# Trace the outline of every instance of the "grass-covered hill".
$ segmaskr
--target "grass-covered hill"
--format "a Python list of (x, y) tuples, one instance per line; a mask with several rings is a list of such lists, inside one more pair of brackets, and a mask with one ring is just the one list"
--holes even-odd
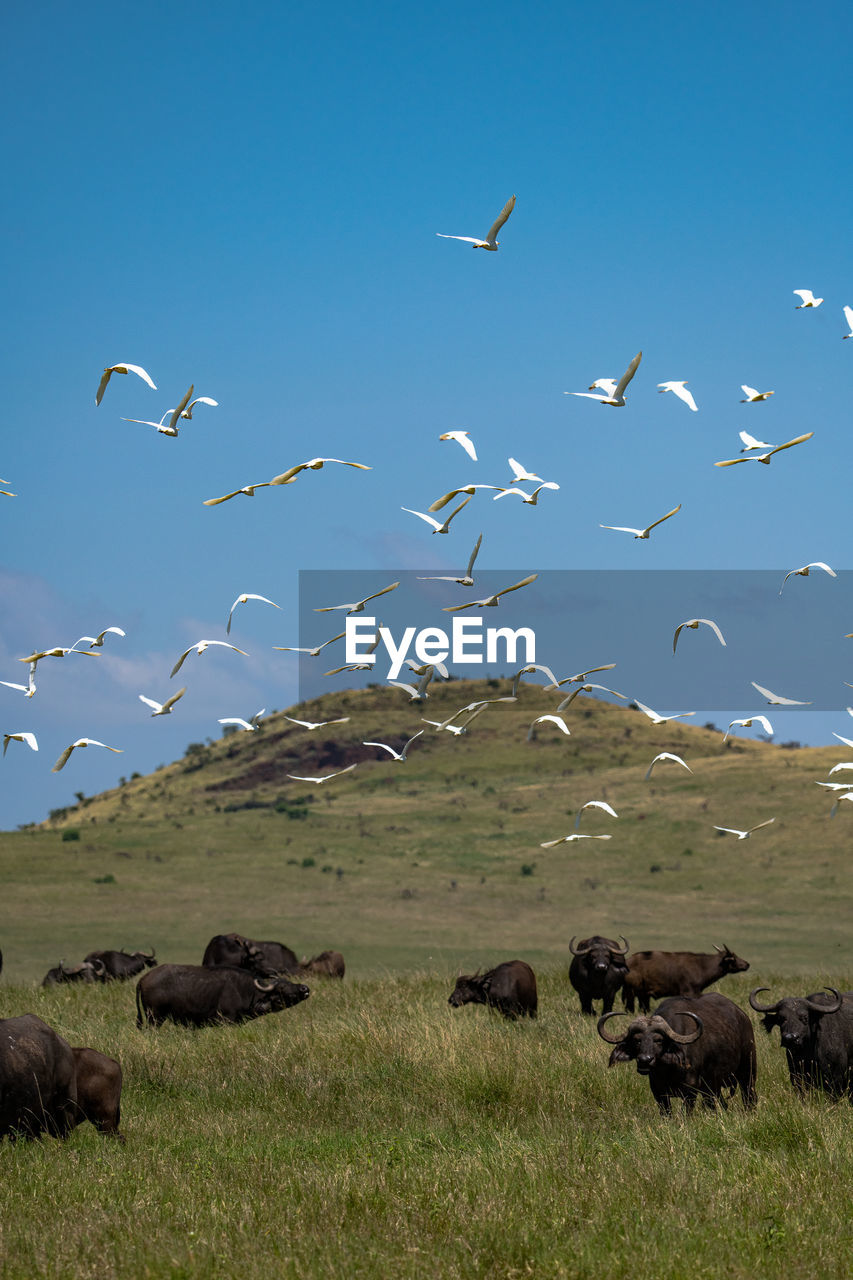
[[(527, 739), (531, 721), (558, 701), (535, 684), (522, 684), (517, 701), (490, 706), (462, 737), (436, 732), (420, 719), (440, 720), (471, 700), (509, 694), (509, 681), (454, 681), (432, 687), (426, 703), (411, 702), (401, 690), (376, 688), (326, 695), (289, 712), (313, 722), (347, 716), (348, 722), (310, 732), (273, 713), (256, 733), (234, 732), (210, 744), (190, 744), (183, 759), (56, 814), (42, 826), (0, 836), (0, 884), (5, 905), (1, 944), (8, 978), (30, 982), (63, 956), (69, 964), (93, 947), (156, 945), (160, 958), (197, 963), (211, 934), (232, 929), (286, 942), (300, 952), (338, 947), (355, 974), (492, 962), (518, 955), (544, 965), (564, 960), (571, 934), (625, 934), (633, 948), (661, 946), (707, 949), (723, 941), (760, 967), (827, 977), (846, 962), (851, 899), (848, 868), (853, 812), (829, 819), (830, 797), (815, 784), (841, 756), (834, 748), (800, 749), (732, 738), (724, 747), (722, 730), (682, 723), (655, 726), (639, 711), (581, 696), (564, 712), (571, 737), (544, 723)], [(592, 799), (607, 800), (619, 817), (588, 809), (579, 829), (613, 837), (541, 849), (540, 842), (570, 833), (578, 807)], [(404, 764), (362, 742), (373, 739), (398, 746), (423, 727)], [(713, 825), (747, 828), (772, 816), (775, 822), (744, 841), (716, 833)], [(358, 768), (321, 786), (288, 780), (287, 774), (321, 775), (355, 763)], [(694, 772), (663, 761), (645, 781), (649, 761), (662, 750), (679, 754)]]

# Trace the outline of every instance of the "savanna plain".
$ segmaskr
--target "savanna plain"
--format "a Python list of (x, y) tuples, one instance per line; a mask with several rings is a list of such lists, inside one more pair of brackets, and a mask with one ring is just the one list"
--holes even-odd
[[(849, 824), (818, 786), (840, 753), (740, 740), (723, 745), (722, 728), (651, 724), (638, 711), (578, 697), (566, 714), (572, 737), (529, 723), (555, 702), (535, 686), (522, 686), (518, 702), (491, 707), (460, 739), (426, 731), (401, 765), (360, 744), (370, 738), (397, 746), (420, 727), (419, 711), (387, 689), (329, 694), (292, 712), (310, 720), (349, 716), (349, 723), (309, 733), (272, 714), (257, 731), (189, 745), (183, 759), (56, 813), (42, 825), (0, 835), (3, 968), (0, 1017), (34, 1011), (70, 1041), (115, 1056), (123, 1066), (122, 1147), (83, 1124), (66, 1141), (0, 1142), (0, 1253), (3, 1276), (460, 1277), (830, 1277), (850, 1275), (853, 1116), (849, 1103), (793, 1095), (779, 1043), (756, 1026), (759, 1106), (660, 1119), (646, 1082), (628, 1065), (607, 1069), (608, 1052), (568, 982), (569, 938), (625, 935), (633, 949), (733, 947), (752, 967), (717, 988), (746, 1008), (751, 987), (770, 986), (771, 997), (853, 985), (849, 955)], [(313, 980), (310, 998), (293, 1008), (237, 1027), (136, 1029), (133, 985), (38, 987), (47, 968), (100, 947), (156, 948), (159, 960), (198, 964), (210, 936), (231, 930), (287, 943), (301, 955), (337, 947), (348, 961), (344, 982)], [(455, 975), (517, 957), (532, 963), (539, 980), (539, 1018), (510, 1023), (481, 1007), (449, 1008)], [(505, 695), (508, 683), (454, 681), (431, 693), (426, 714), (437, 721), (471, 698)], [(540, 842), (571, 832), (577, 810), (589, 799), (606, 800), (620, 816), (585, 810), (580, 830), (613, 837), (541, 849)], [(287, 780), (287, 773), (317, 775), (358, 762), (358, 769), (319, 787)], [(776, 821), (744, 842), (714, 832), (713, 825), (746, 827), (770, 817)], [(685, 757), (694, 773), (663, 763), (646, 782), (648, 762), (662, 750)]]

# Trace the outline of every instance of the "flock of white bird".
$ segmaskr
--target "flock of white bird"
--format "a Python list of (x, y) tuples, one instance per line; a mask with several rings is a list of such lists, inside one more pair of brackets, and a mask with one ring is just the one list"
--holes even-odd
[[(527, 741), (535, 739), (541, 727), (551, 726), (566, 738), (572, 733), (562, 714), (581, 692), (599, 691), (627, 702), (627, 695), (588, 680), (589, 675), (614, 668), (612, 662), (560, 679), (546, 666), (531, 664), (514, 673), (511, 695), (469, 703), (442, 721), (422, 719), (434, 732), (458, 736), (467, 733), (473, 722), (493, 705), (517, 702), (522, 676), (539, 670), (548, 678), (547, 690), (573, 686), (552, 713), (537, 716), (529, 726)], [(451, 522), (480, 490), (493, 492), (493, 502), (512, 495), (535, 507), (541, 492), (560, 490), (557, 481), (546, 480), (510, 456), (511, 481), (506, 484), (469, 483), (450, 490), (430, 504), (427, 512), (400, 508), (429, 525), (433, 534), (448, 534)], [(2, 685), (31, 699), (37, 692), (35, 679), (39, 661), (73, 655), (99, 657), (107, 635), (126, 636), (121, 627), (109, 626), (94, 636), (82, 636), (72, 645), (41, 649), (18, 659), (28, 665), (28, 683), (0, 681)], [(204, 500), (204, 505), (214, 507), (240, 495), (253, 497), (258, 489), (292, 484), (303, 471), (320, 471), (327, 463), (368, 471), (368, 464), (319, 456), (297, 464), (266, 481), (248, 483), (221, 496)], [(619, 378), (597, 377), (586, 391), (564, 393), (625, 409), (629, 387), (642, 364), (642, 352), (637, 353)], [(124, 421), (151, 427), (170, 438), (178, 437), (181, 420), (191, 420), (196, 405), (216, 407), (219, 402), (208, 396), (195, 397), (192, 384), (176, 406), (165, 411), (158, 421), (123, 417)], [(811, 440), (811, 431), (776, 446), (740, 430), (741, 456), (714, 463), (722, 468), (753, 460), (768, 464), (774, 455)], [(407, 692), (412, 701), (426, 701), (432, 679), (450, 674), (442, 663), (417, 665), (408, 660), (407, 667), (419, 678), (416, 685), (389, 679), (388, 684)], [(604, 800), (589, 800), (577, 812), (573, 832), (541, 843), (542, 849), (584, 839), (611, 839), (610, 834), (578, 831), (584, 812), (596, 809), (617, 820), (617, 812)], [(436, 233), (495, 253), (499, 248), (498, 235), (515, 209), (515, 194), (506, 203), (484, 239)], [(123, 361), (104, 368), (94, 400), (100, 406), (112, 376), (134, 374), (156, 392), (154, 380), (142, 366)], [(531, 585), (539, 576), (535, 573), (480, 599), (444, 606), (446, 612), (498, 606), (502, 597)], [(459, 576), (433, 575), (420, 580), (447, 582), (466, 589), (474, 586), (474, 566), (483, 541), (480, 533), (464, 571)], [(169, 673), (174, 677), (189, 657), (216, 645), (247, 657), (246, 651), (222, 639), (203, 639), (185, 649)], [(369, 603), (399, 588), (395, 581), (358, 601), (321, 607), (316, 612), (361, 613)], [(420, 728), (398, 749), (384, 742), (365, 741), (363, 745), (386, 753), (394, 763), (407, 763), (409, 750), (426, 731)], [(648, 540), (653, 530), (681, 512), (681, 503), (643, 528), (600, 524), (603, 529), (631, 533), (635, 539)], [(695, 413), (700, 409), (685, 379), (657, 383), (659, 394), (671, 393)], [(75, 750), (95, 745), (117, 754), (122, 749), (82, 736), (64, 748), (51, 771), (62, 771)], [(723, 647), (727, 643), (718, 624), (710, 618), (692, 618), (678, 624), (673, 635), (673, 655), (682, 630), (708, 627)], [(156, 717), (171, 714), (186, 691), (186, 685), (162, 702), (140, 693), (139, 699)], [(245, 591), (236, 597), (228, 613), (224, 634), (230, 635), (235, 611), (252, 600), (279, 609), (280, 605), (266, 596)], [(479, 459), (469, 432), (461, 429), (442, 432), (437, 439), (457, 443), (473, 463)], [(723, 738), (725, 743), (735, 728), (759, 724), (769, 739), (774, 731), (766, 716), (754, 714), (731, 721)], [(264, 708), (249, 718), (223, 716), (218, 723), (248, 732), (257, 731), (265, 714)], [(696, 714), (691, 711), (662, 716), (635, 698), (632, 704), (655, 726)], [(853, 800), (853, 783), (822, 781), (817, 784), (836, 795), (831, 817), (843, 800)], [(13, 741), (39, 751), (36, 735), (28, 730), (3, 733), (3, 756)], [(693, 774), (685, 759), (666, 751), (655, 754), (644, 776), (649, 781), (656, 766), (667, 761)], [(779, 594), (793, 575), (807, 577), (814, 568), (834, 578), (837, 573), (826, 563), (818, 560), (786, 573)], [(776, 694), (754, 681), (752, 686), (772, 706), (801, 706), (810, 704)], [(343, 631), (314, 647), (274, 646), (277, 650), (318, 657), (323, 649), (346, 635)], [(316, 723), (287, 716), (287, 720), (309, 733), (350, 720), (348, 716)], [(744, 839), (776, 821), (771, 817), (744, 830), (714, 825), (714, 830)], [(287, 774), (295, 781), (322, 785), (357, 768), (352, 765), (316, 778)], [(825, 302), (807, 289), (796, 289), (797, 309), (816, 308)], [(743, 403), (760, 403), (776, 393), (742, 384)], [(464, 498), (441, 523), (433, 516), (462, 494)], [(326, 675), (369, 669), (365, 662), (336, 667)], [(844, 305), (843, 313), (850, 331), (842, 337), (853, 338), (853, 308)], [(830, 774), (853, 769), (853, 761), (836, 763)], [(844, 745), (853, 748), (853, 739), (834, 734)], [(379, 631), (367, 653), (379, 647)], [(17, 497), (11, 490), (0, 489), (0, 496)]]

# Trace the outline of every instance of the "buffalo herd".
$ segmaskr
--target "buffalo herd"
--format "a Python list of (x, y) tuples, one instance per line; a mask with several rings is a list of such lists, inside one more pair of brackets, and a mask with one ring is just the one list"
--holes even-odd
[[(595, 935), (570, 942), (569, 980), (579, 997), (582, 1015), (594, 1016), (599, 1001), (598, 1035), (613, 1047), (607, 1065), (635, 1061), (637, 1072), (646, 1077), (662, 1115), (670, 1115), (673, 1099), (682, 1100), (688, 1115), (699, 1099), (706, 1107), (724, 1106), (739, 1091), (745, 1109), (755, 1106), (756, 1051), (752, 1024), (746, 1012), (723, 994), (705, 990), (729, 974), (748, 971), (749, 963), (721, 944), (710, 953), (653, 950), (630, 953), (628, 940)], [(211, 937), (199, 965), (157, 963), (155, 951), (94, 950), (79, 963), (67, 967), (63, 960), (46, 974), (41, 986), (138, 980), (136, 990), (137, 1027), (150, 1029), (168, 1021), (192, 1027), (240, 1023), (299, 1004), (311, 993), (300, 977), (344, 978), (345, 962), (340, 952), (328, 950), (302, 960), (286, 945), (230, 933)], [(120, 1131), (121, 1064), (91, 1047), (74, 1047), (35, 1014), (0, 1019), (0, 1137), (62, 1136), (86, 1120), (102, 1133), (125, 1141)], [(853, 992), (842, 993), (833, 987), (805, 996), (783, 996), (771, 1003), (758, 1000), (767, 987), (755, 987), (748, 1000), (768, 1035), (778, 1026), (792, 1085), (800, 1096), (813, 1089), (853, 1101)], [(458, 978), (447, 1002), (454, 1008), (471, 1003), (484, 1005), (510, 1020), (538, 1017), (536, 974), (527, 962), (516, 959)], [(625, 1012), (612, 1008), (620, 991)], [(613, 1019), (630, 1019), (617, 1033)], [(652, 1013), (651, 1000), (662, 1000)]]

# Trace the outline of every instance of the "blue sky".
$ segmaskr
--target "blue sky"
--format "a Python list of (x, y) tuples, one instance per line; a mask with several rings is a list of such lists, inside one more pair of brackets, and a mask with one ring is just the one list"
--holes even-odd
[[(298, 569), (376, 570), (378, 586), (396, 569), (459, 570), (481, 530), (483, 569), (788, 569), (815, 560), (848, 566), (851, 342), (843, 342), (842, 304), (853, 304), (849, 241), (849, 8), (751, 5), (683, 6), (496, 5), (463, 17), (458, 7), (326, 4), (43, 5), (10, 13), (4, 29), (3, 273), (7, 286), (1, 474), (18, 497), (0, 500), (0, 679), (23, 679), (17, 656), (117, 624), (128, 632), (94, 660), (44, 660), (33, 700), (0, 686), (1, 730), (37, 732), (39, 755), (13, 742), (0, 772), (0, 826), (8, 827), (179, 756), (188, 742), (219, 734), (218, 717), (289, 705), (296, 695), (296, 661), (271, 646), (298, 643)], [(508, 455), (562, 486), (533, 507), (479, 493), (442, 538), (399, 507), (422, 509), (456, 483), (509, 483)], [(151, 720), (136, 695), (169, 696), (173, 661), (194, 640), (222, 637), (230, 602), (244, 590), (272, 597), (283, 609), (244, 605), (230, 636), (250, 657), (211, 651), (185, 664), (188, 694), (171, 717)], [(330, 467), (210, 509), (201, 502), (317, 455), (363, 461), (372, 471)], [(198, 410), (174, 440), (120, 418), (159, 418), (192, 383), (221, 407)], [(621, 372), (640, 348), (644, 359), (621, 411), (562, 394)], [(813, 429), (814, 439), (762, 466), (712, 467), (738, 453), (740, 428), (776, 444)], [(842, 686), (837, 717), (794, 715), (777, 736), (825, 742), (848, 722)], [(483, 235), (511, 193), (519, 198), (494, 255), (434, 234)], [(146, 367), (159, 388), (115, 376), (97, 410), (93, 398), (102, 367), (124, 359)], [(54, 776), (49, 765), (79, 735), (124, 747), (121, 758), (89, 749)], [(598, 524), (644, 525), (680, 502), (683, 512), (642, 542)], [(667, 379), (688, 379), (700, 412), (654, 390)], [(565, 652), (539, 655), (562, 671), (580, 668), (567, 618)], [(465, 427), (480, 454), (476, 464), (439, 433)], [(793, 290), (807, 286), (826, 299), (820, 309), (796, 311)], [(777, 393), (759, 405), (740, 405), (742, 382)]]

